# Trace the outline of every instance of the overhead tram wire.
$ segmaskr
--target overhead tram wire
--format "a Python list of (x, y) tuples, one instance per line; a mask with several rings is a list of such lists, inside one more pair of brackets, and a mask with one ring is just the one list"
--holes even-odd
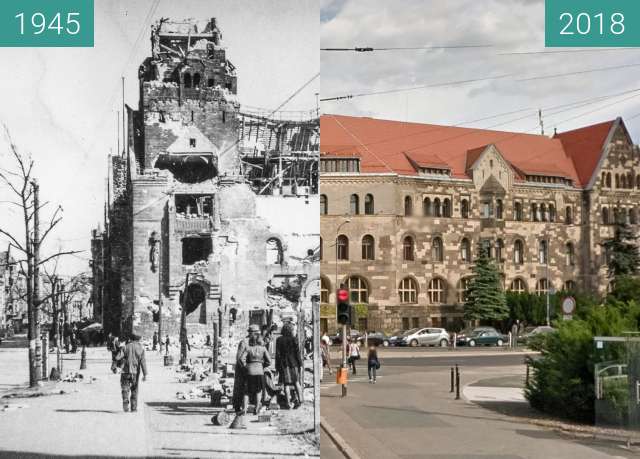
[(413, 47), (354, 47), (352, 48), (340, 47), (320, 48), (321, 51), (336, 52), (363, 52), (386, 51), (422, 50), (442, 50), (465, 49), (492, 48), (495, 45), (485, 44), (487, 45), (463, 45), (435, 46)]
[[(442, 87), (453, 86), (477, 82), (501, 79), (514, 76), (513, 74), (506, 74), (504, 75), (490, 76), (482, 78), (439, 83), (416, 86), (411, 87), (399, 88), (346, 95), (320, 99), (321, 102), (334, 101), (374, 95), (379, 95), (411, 91), (421, 89), (425, 89), (437, 87)], [(514, 80), (518, 82), (548, 79), (599, 72), (614, 70), (625, 68), (638, 67), (640, 63), (634, 63), (608, 67), (593, 68), (563, 73), (535, 76)]]
[(541, 51), (525, 51), (505, 52), (496, 54), (499, 56), (506, 56), (529, 55), (554, 55), (559, 54), (582, 53), (607, 52), (622, 51), (640, 51), (640, 48), (631, 48), (600, 48), (578, 49), (561, 50)]

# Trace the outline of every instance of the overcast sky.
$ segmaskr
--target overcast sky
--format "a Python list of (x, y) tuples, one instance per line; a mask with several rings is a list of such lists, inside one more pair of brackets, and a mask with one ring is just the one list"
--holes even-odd
[[(95, 0), (95, 48), (25, 49), (0, 49), (3, 64), (0, 68), (0, 121), (7, 124), (15, 141), (23, 152), (31, 152), (36, 162), (35, 173), (41, 184), (41, 198), (63, 206), (64, 219), (57, 232), (50, 237), (48, 252), (56, 248), (85, 250), (79, 257), (67, 257), (61, 265), (61, 272), (70, 273), (88, 270), (90, 232), (102, 219), (107, 159), (110, 149), (116, 149), (116, 110), (120, 110), (120, 78), (123, 73), (127, 81), (126, 103), (137, 108), (138, 102), (137, 69), (145, 57), (150, 55), (150, 21), (144, 22), (154, 2), (150, 0)], [(237, 69), (239, 98), (242, 104), (274, 109), (319, 71), (319, 6), (317, 0), (183, 0), (179, 1), (161, 0), (152, 21), (161, 17), (205, 19), (216, 16), (228, 51), (227, 56)], [(320, 83), (317, 79), (284, 107), (291, 110), (315, 109)], [(0, 202), (0, 225), (21, 233), (19, 212)], [(3, 138), (0, 147), (0, 166), (12, 167)], [(7, 194), (0, 190), (0, 201), (6, 199)], [(133, 46), (142, 31), (138, 46)], [(7, 249), (3, 241), (0, 250)]]
[[(342, 52), (321, 52), (322, 98), (505, 75), (509, 77), (468, 84), (354, 98), (349, 100), (322, 103), (322, 112), (439, 124), (456, 124), (523, 109), (530, 110), (465, 125), (471, 127), (498, 129), (538, 133), (537, 109), (542, 107), (546, 134), (552, 134), (554, 127), (563, 131), (622, 116), (627, 119), (640, 112), (640, 91), (602, 100), (595, 104), (551, 110), (547, 108), (640, 88), (640, 49), (552, 54), (505, 54), (544, 51), (544, 0), (405, 0), (393, 2), (386, 0), (321, 0), (321, 47), (425, 47), (430, 46), (489, 45), (493, 47), (469, 49), (380, 51), (364, 53)], [(616, 66), (627, 66), (614, 70), (542, 79), (536, 77)], [(627, 122), (635, 142), (640, 136), (640, 116)], [(513, 121), (528, 114), (526, 119)]]

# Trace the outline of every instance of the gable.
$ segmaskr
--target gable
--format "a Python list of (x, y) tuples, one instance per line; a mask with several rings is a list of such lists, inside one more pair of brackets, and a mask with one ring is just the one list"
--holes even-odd
[(514, 172), (511, 166), (505, 159), (495, 145), (489, 145), (480, 151), (477, 149), (468, 152), (467, 163), (470, 163), (469, 171), (477, 188), (482, 192), (493, 193), (503, 193), (510, 188), (513, 181)]

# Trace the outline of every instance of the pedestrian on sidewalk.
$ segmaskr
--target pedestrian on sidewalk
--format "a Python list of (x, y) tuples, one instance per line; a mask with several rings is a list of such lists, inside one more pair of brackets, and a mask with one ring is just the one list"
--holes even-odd
[(302, 365), (300, 358), (300, 352), (298, 342), (293, 333), (293, 325), (290, 323), (285, 323), (282, 328), (281, 335), (276, 341), (276, 366), (279, 376), (279, 381), (284, 387), (284, 393), (286, 402), (285, 409), (291, 409), (291, 397), (290, 390), (294, 389), (297, 397), (293, 407), (296, 409), (301, 405), (302, 397), (302, 392), (299, 380), (299, 370)]
[(152, 349), (153, 351), (157, 350), (158, 342), (158, 335), (157, 331), (154, 331), (154, 332), (152, 340)]
[(380, 364), (378, 356), (376, 347), (374, 345), (370, 345), (368, 353), (368, 371), (369, 383), (376, 384), (376, 371), (380, 368)]
[(347, 339), (348, 343), (348, 349), (349, 353), (348, 362), (351, 366), (353, 375), (357, 374), (356, 373), (356, 361), (360, 359), (360, 347), (357, 340), (353, 339)]
[(169, 336), (167, 333), (165, 341), (166, 351), (166, 355), (170, 354), (169, 353), (169, 347), (170, 343)]
[(247, 371), (247, 391), (244, 396), (243, 405), (243, 413), (246, 414), (249, 403), (254, 403), (255, 409), (254, 413), (258, 416), (264, 399), (264, 368), (268, 368), (271, 364), (271, 358), (258, 333), (254, 333), (249, 337), (248, 344), (241, 357), (242, 362)]
[(232, 405), (236, 415), (229, 428), (234, 429), (247, 429), (244, 420), (244, 398), (247, 393), (247, 369), (243, 359), (245, 352), (249, 345), (249, 339), (253, 336), (259, 336), (260, 330), (257, 325), (250, 325), (248, 329), (248, 336), (240, 341), (237, 348), (234, 373), (234, 381), (232, 399)]
[(140, 335), (132, 334), (131, 339), (124, 348), (124, 353), (121, 376), (120, 380), (123, 400), (123, 409), (126, 413), (130, 410), (133, 412), (137, 411), (137, 407), (139, 383), (140, 373), (142, 373), (142, 380), (146, 381), (147, 375), (147, 371), (144, 347), (140, 344)]
[(120, 343), (119, 338), (110, 334), (109, 346), (108, 347), (111, 352), (112, 356), (112, 362), (111, 369), (114, 374), (117, 373), (117, 369), (122, 365), (124, 354), (124, 343)]
[(330, 340), (325, 332), (321, 339), (320, 346), (322, 360), (321, 375), (321, 382), (323, 378), (324, 367), (328, 368), (330, 376), (332, 373), (330, 355), (330, 350), (329, 346)]

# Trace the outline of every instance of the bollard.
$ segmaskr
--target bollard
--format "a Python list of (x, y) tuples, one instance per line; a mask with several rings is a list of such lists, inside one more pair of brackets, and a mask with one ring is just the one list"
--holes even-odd
[(455, 368), (451, 367), (450, 376), (450, 393), (453, 393), (454, 391), (454, 369)]
[(457, 333), (454, 333), (453, 336), (453, 349), (455, 350), (457, 347)]
[(458, 366), (456, 363), (455, 369), (456, 389), (456, 395), (455, 399), (458, 400), (460, 399), (460, 375)]
[(86, 369), (86, 347), (87, 346), (83, 345), (81, 355), (80, 370)]
[(513, 338), (512, 332), (510, 332), (509, 331), (508, 336), (509, 347), (512, 348), (514, 347)]

